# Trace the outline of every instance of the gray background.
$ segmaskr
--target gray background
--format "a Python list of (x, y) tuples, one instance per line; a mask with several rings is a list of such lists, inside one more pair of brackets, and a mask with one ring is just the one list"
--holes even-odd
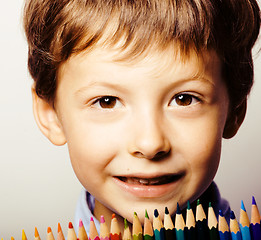
[[(57, 225), (59, 221), (66, 236), (69, 221), (73, 221), (74, 210), (81, 187), (72, 170), (67, 152), (66, 146), (60, 147), (53, 146), (39, 131), (33, 119), (30, 88), (32, 81), (27, 71), (27, 47), (21, 25), (22, 0), (13, 0), (11, 1), (1, 1), (0, 6), (0, 74), (1, 78), (0, 97), (0, 199), (0, 238), (8, 239), (12, 236), (20, 240), (23, 228), (28, 238), (33, 240), (34, 226), (38, 228), (41, 238), (46, 239), (47, 226), (51, 227), (56, 238)], [(231, 140), (224, 140), (223, 145), (223, 152), (220, 167), (216, 179), (223, 195), (229, 200), (234, 211), (239, 219), (240, 200), (244, 200), (247, 210), (250, 216), (251, 196), (254, 195), (261, 209), (261, 191), (260, 187), (261, 173), (261, 142), (260, 138), (261, 134), (261, 56), (257, 57), (256, 49), (254, 53), (255, 65), (255, 83), (252, 94), (250, 95), (247, 116), (243, 125), (236, 136)]]

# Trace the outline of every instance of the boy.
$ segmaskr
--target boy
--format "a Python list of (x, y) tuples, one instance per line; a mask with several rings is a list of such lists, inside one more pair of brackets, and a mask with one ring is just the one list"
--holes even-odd
[(73, 168), (79, 180), (85, 189), (82, 193), (76, 210), (76, 223), (82, 218), (87, 230), (91, 215), (99, 219), (102, 214), (109, 224), (112, 212), (116, 213), (120, 224), (125, 217), (131, 222), (135, 210), (142, 222), (145, 208), (151, 217), (155, 208), (162, 212), (167, 205), (171, 214), (175, 214), (177, 202), (184, 209), (188, 200), (195, 205), (196, 199), (200, 198), (204, 205), (211, 200), (216, 212), (220, 209), (228, 217), (230, 205), (220, 197), (217, 187), (213, 181), (219, 163), (222, 138), (230, 138), (235, 135), (245, 117), (247, 97), (253, 83), (253, 67), (251, 51), (259, 32), (260, 18), (258, 5), (256, 1), (215, 0), (211, 1), (201, 0), (188, 1), (166, 0), (113, 0), (109, 1), (105, 0), (28, 0), (25, 7), (24, 22), (29, 48), (28, 66), (34, 81), (32, 89), (34, 114), (38, 126), (54, 145), (62, 145), (67, 143)]

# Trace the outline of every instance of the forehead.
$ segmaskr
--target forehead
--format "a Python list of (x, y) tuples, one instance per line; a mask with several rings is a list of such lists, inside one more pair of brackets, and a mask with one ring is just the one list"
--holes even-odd
[(213, 64), (218, 64), (219, 66), (221, 62), (217, 54), (214, 50), (201, 50), (200, 52), (196, 50), (192, 47), (186, 51), (180, 48), (179, 43), (175, 42), (167, 45), (163, 48), (155, 43), (152, 44), (142, 51), (137, 54), (133, 54), (133, 50), (134, 46), (130, 44), (129, 46), (125, 48), (123, 47), (125, 40), (124, 38), (120, 38), (115, 44), (106, 44), (106, 40), (100, 39), (100, 41), (91, 48), (82, 51), (71, 55), (66, 61), (61, 64), (60, 69), (63, 69), (66, 64), (67, 67), (69, 63), (78, 62), (82, 62), (87, 61), (88, 58), (91, 61), (107, 63), (112, 63), (120, 65), (124, 65), (130, 67), (141, 66), (145, 64), (149, 64), (156, 65), (155, 68), (160, 65), (164, 65), (166, 66), (175, 64), (179, 63), (184, 65), (189, 64), (196, 64), (198, 68), (203, 68), (199, 70), (203, 70)]

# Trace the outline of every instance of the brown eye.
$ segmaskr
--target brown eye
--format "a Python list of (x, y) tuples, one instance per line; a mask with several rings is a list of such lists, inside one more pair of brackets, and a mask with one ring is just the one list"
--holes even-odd
[(182, 106), (187, 106), (191, 104), (192, 102), (192, 96), (187, 94), (183, 94), (181, 95), (180, 95), (176, 97), (176, 101), (177, 105)]
[(101, 108), (113, 108), (115, 107), (117, 102), (117, 99), (118, 98), (109, 96), (105, 96), (97, 100), (97, 101), (99, 104)]
[(183, 93), (185, 94), (180, 94), (176, 96), (171, 100), (170, 105), (171, 106), (189, 106), (196, 103), (200, 101), (201, 100), (196, 97), (192, 95), (188, 94)]

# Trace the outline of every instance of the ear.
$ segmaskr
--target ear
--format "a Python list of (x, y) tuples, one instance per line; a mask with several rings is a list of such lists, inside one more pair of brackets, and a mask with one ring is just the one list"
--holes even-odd
[(247, 105), (247, 101), (246, 99), (235, 109), (230, 110), (225, 126), (223, 134), (223, 137), (226, 139), (232, 138), (237, 132), (242, 123), (244, 119), (246, 114)]
[(41, 131), (54, 145), (59, 145), (57, 146), (63, 145), (66, 143), (66, 139), (61, 125), (56, 112), (53, 106), (51, 106), (48, 102), (41, 98), (37, 95), (35, 90), (32, 86), (33, 107), (33, 111), (36, 122)]

